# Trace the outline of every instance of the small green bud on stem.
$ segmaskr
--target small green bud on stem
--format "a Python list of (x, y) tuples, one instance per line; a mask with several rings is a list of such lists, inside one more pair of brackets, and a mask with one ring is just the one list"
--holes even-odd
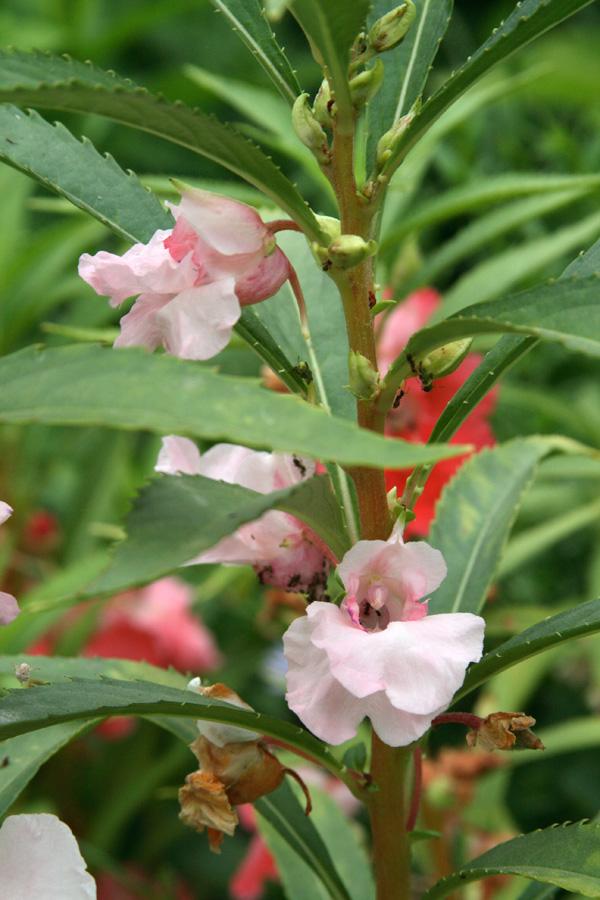
[(349, 368), (350, 382), (347, 387), (356, 398), (363, 400), (371, 400), (375, 396), (377, 387), (379, 380), (379, 373), (375, 369), (368, 359), (358, 352), (351, 349), (349, 352)]
[(313, 107), (313, 112), (316, 119), (320, 125), (329, 130), (332, 130), (333, 124), (333, 120), (334, 102), (332, 101), (330, 85), (327, 79), (324, 79), (316, 96)]
[(355, 115), (357, 117), (367, 102), (373, 98), (379, 89), (383, 80), (384, 72), (384, 68), (381, 60), (377, 59), (373, 67), (360, 73), (352, 78), (349, 83), (351, 96)]
[(415, 106), (404, 116), (387, 132), (382, 136), (378, 143), (376, 150), (376, 159), (375, 163), (377, 171), (381, 171), (392, 156), (404, 133), (412, 122), (418, 110), (416, 103)]
[(455, 371), (464, 360), (469, 352), (472, 342), (472, 338), (466, 338), (449, 343), (431, 352), (428, 356), (416, 361), (411, 356), (408, 360), (412, 368), (413, 375), (419, 377), (423, 390), (430, 391), (434, 380), (445, 377)]
[(308, 93), (303, 93), (297, 97), (292, 110), (292, 124), (297, 135), (304, 145), (308, 147), (320, 163), (329, 164), (331, 160), (327, 137), (323, 129), (314, 114), (308, 103)]
[(407, 0), (399, 6), (385, 15), (374, 23), (369, 34), (369, 46), (374, 52), (382, 53), (392, 49), (402, 42), (414, 21), (416, 14), (416, 9), (412, 0)]
[(338, 237), (334, 238), (327, 249), (327, 253), (328, 257), (335, 266), (344, 269), (352, 268), (375, 254), (378, 248), (377, 242), (373, 240), (366, 241), (358, 235), (348, 234), (343, 234)]

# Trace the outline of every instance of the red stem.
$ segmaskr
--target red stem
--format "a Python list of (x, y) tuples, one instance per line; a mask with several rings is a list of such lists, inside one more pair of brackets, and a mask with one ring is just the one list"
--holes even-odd
[(457, 723), (465, 725), (473, 730), (478, 731), (483, 721), (481, 717), (472, 714), (461, 712), (452, 712), (439, 715), (433, 719), (431, 723), (433, 727), (440, 725), (451, 723)]
[(302, 230), (296, 223), (291, 220), (287, 220), (281, 219), (266, 223), (265, 224), (268, 231), (274, 234), (280, 231), (291, 230), (301, 232)]

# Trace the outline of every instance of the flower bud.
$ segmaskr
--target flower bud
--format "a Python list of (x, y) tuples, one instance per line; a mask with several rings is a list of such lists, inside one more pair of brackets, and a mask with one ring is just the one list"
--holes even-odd
[(472, 337), (455, 341), (438, 348), (422, 359), (415, 365), (413, 373), (419, 377), (424, 391), (431, 390), (432, 382), (437, 379), (442, 378), (454, 372), (467, 356), (472, 343)]
[(333, 121), (332, 110), (333, 106), (329, 81), (324, 79), (316, 96), (313, 107), (313, 113), (318, 123), (329, 130), (332, 130)]
[(328, 256), (332, 263), (340, 268), (345, 269), (352, 268), (375, 254), (378, 248), (377, 242), (373, 240), (366, 241), (358, 235), (348, 234), (343, 234), (338, 237), (334, 238), (327, 249)]
[(355, 397), (362, 400), (371, 400), (374, 396), (376, 387), (379, 380), (379, 374), (367, 358), (362, 355), (359, 351), (350, 350), (349, 355), (349, 369), (350, 381), (348, 388)]
[(369, 34), (369, 47), (377, 53), (382, 53), (392, 49), (404, 39), (415, 19), (416, 10), (412, 0), (407, 0), (399, 6), (385, 15), (374, 23)]
[(536, 719), (523, 713), (505, 712), (497, 712), (489, 715), (481, 721), (478, 728), (467, 735), (467, 743), (469, 747), (479, 746), (486, 751), (491, 752), (497, 749), (507, 751), (521, 749), (545, 749), (541, 741), (531, 730), (531, 726), (535, 725)]
[(380, 87), (384, 76), (384, 68), (381, 60), (377, 59), (373, 67), (360, 73), (351, 79), (349, 83), (350, 91), (355, 115), (358, 116), (367, 102), (373, 98)]
[(416, 115), (420, 105), (420, 101), (417, 101), (411, 110), (404, 116), (387, 132), (382, 136), (378, 143), (376, 150), (376, 170), (381, 171), (387, 162), (392, 156), (396, 149), (404, 133), (412, 122)]
[(292, 110), (292, 124), (297, 135), (303, 144), (308, 147), (320, 163), (329, 163), (330, 156), (327, 137), (324, 131), (308, 103), (308, 93), (303, 93), (297, 97)]

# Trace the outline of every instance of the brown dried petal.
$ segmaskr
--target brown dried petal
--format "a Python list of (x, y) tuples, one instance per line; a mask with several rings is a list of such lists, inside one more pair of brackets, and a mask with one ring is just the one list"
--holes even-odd
[(227, 796), (225, 785), (221, 782), (211, 773), (196, 771), (186, 777), (185, 785), (179, 790), (179, 799), (181, 807), (180, 817), (184, 823), (201, 832), (207, 827), (232, 835), (238, 822), (238, 817)]
[(486, 751), (491, 752), (496, 749), (509, 750), (513, 748), (528, 749), (543, 749), (542, 743), (530, 730), (531, 726), (535, 725), (535, 719), (523, 713), (505, 712), (497, 712), (489, 715), (482, 721), (477, 731), (470, 732), (467, 736), (467, 744), (473, 748), (477, 743)]

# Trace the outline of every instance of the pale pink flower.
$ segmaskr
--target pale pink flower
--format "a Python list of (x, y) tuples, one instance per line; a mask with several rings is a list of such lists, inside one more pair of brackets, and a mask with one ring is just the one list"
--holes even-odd
[(94, 880), (87, 870), (76, 841), (70, 829), (54, 815), (44, 814), (25, 814), (8, 817), (0, 828), (0, 895), (8, 900), (90, 900), (96, 899), (96, 888)]
[(467, 665), (482, 656), (484, 620), (468, 613), (426, 616), (426, 604), (416, 602), (440, 584), (447, 570), (440, 553), (424, 543), (404, 544), (397, 533), (388, 541), (359, 541), (345, 556), (337, 570), (348, 592), (341, 606), (317, 601), (308, 606), (307, 615), (294, 621), (284, 636), (285, 655), (288, 661), (288, 705), (317, 737), (335, 745), (354, 737), (361, 720), (367, 715), (379, 737), (390, 746), (404, 746), (420, 738), (428, 730), (434, 717), (446, 709), (464, 678)]
[[(276, 510), (270, 510), (257, 520), (242, 526), (232, 535), (222, 539), (212, 548), (202, 553), (186, 564), (217, 563), (232, 565), (252, 565), (261, 580), (282, 589), (309, 593), (313, 596), (321, 595), (326, 583), (329, 565), (323, 553), (323, 546), (313, 531), (293, 516)], [(307, 458), (256, 451), (238, 445), (217, 444), (201, 456), (193, 441), (175, 436), (164, 437), (156, 468), (157, 471), (167, 474), (199, 474), (212, 479), (240, 485), (260, 493), (266, 494), (298, 483), (315, 474), (315, 462)]]
[(170, 206), (177, 222), (172, 230), (156, 232), (148, 244), (135, 244), (122, 257), (102, 251), (93, 256), (82, 254), (78, 272), (99, 294), (109, 296), (111, 306), (118, 306), (128, 297), (139, 295), (130, 312), (121, 319), (121, 333), (115, 342), (116, 347), (141, 345), (153, 350), (162, 344), (168, 353), (190, 359), (209, 359), (227, 346), (233, 327), (241, 315), (241, 306), (259, 302), (275, 294), (290, 275), (290, 264), (256, 211), (245, 204), (226, 197), (180, 185), (182, 197), (179, 207)]
[[(20, 611), (16, 600), (12, 595), (0, 591), (0, 626), (4, 626), (8, 625), (19, 615)], [(9, 505), (0, 500), (0, 524), (6, 521), (12, 514), (13, 510)]]

